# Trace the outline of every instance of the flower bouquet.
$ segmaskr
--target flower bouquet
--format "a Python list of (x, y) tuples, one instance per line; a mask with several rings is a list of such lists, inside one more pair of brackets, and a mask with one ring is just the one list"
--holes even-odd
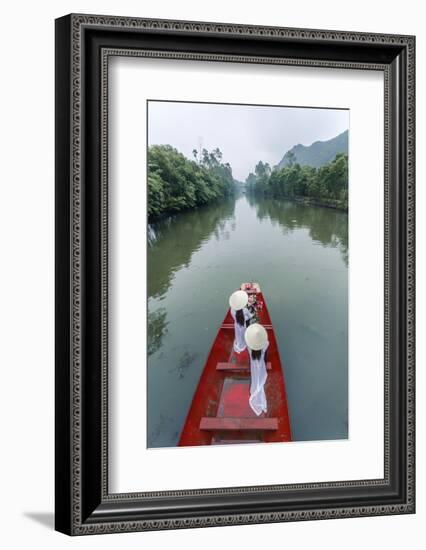
[(258, 307), (259, 304), (255, 293), (249, 296), (248, 307), (249, 310), (252, 314), (253, 315), (250, 321), (250, 324), (259, 322)]

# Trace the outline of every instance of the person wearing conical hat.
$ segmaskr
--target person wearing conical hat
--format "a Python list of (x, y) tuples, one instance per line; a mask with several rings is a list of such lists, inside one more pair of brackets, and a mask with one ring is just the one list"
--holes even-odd
[(234, 320), (235, 339), (234, 340), (233, 348), (236, 353), (242, 353), (246, 348), (246, 344), (244, 336), (246, 330), (247, 322), (251, 319), (252, 315), (247, 308), (248, 300), (248, 293), (242, 290), (237, 290), (229, 297), (229, 302), (231, 314)]
[(245, 340), (249, 351), (250, 359), (251, 382), (250, 387), (250, 395), (249, 402), (250, 406), (257, 416), (267, 411), (267, 402), (264, 387), (267, 377), (266, 363), (267, 361), (267, 351), (269, 344), (267, 332), (265, 328), (260, 323), (254, 323), (248, 327), (245, 333)]

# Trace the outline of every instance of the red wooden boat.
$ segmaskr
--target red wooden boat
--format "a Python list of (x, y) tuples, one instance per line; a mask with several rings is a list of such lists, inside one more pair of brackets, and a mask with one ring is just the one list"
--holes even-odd
[(291, 442), (291, 431), (282, 365), (272, 324), (260, 287), (257, 283), (244, 283), (240, 286), (256, 299), (258, 321), (267, 329), (269, 342), (267, 361), (267, 380), (265, 384), (265, 391), (267, 402), (267, 412), (257, 417), (249, 405), (250, 377), (249, 356), (247, 350), (239, 354), (233, 352), (234, 330), (234, 322), (229, 309), (212, 346), (196, 390), (179, 440), (178, 446), (187, 446), (271, 442)]

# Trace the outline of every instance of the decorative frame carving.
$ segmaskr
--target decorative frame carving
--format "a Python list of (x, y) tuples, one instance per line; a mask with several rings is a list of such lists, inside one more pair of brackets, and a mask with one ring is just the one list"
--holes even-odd
[[(72, 535), (345, 517), (414, 513), (414, 301), (415, 55), (415, 37), (346, 32), (84, 15), (70, 15), (56, 21), (56, 308), (56, 529)], [(107, 469), (108, 377), (108, 241), (108, 149), (107, 144), (108, 104), (108, 58), (116, 55), (182, 59), (309, 66), (383, 71), (385, 84), (385, 319), (385, 402), (384, 479), (372, 480), (145, 493), (109, 494)], [(318, 501), (319, 494), (328, 500)]]

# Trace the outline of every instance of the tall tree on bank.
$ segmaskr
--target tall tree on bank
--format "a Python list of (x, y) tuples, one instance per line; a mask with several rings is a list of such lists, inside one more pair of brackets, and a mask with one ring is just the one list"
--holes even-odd
[(161, 216), (178, 212), (207, 204), (213, 201), (228, 197), (234, 193), (234, 182), (230, 165), (221, 163), (223, 153), (217, 148), (211, 152), (204, 149), (200, 152), (195, 149), (193, 151), (194, 158), (199, 159), (198, 163), (187, 158), (170, 145), (155, 145), (148, 148), (148, 217), (150, 221)]

